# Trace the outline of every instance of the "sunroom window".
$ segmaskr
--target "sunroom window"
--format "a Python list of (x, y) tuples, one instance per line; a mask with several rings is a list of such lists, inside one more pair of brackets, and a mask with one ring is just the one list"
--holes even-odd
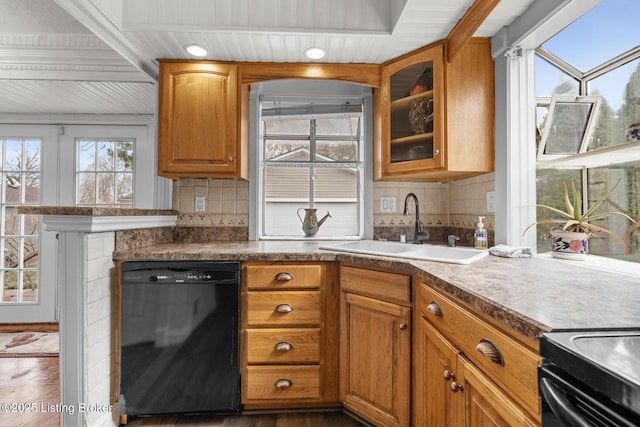
[[(640, 35), (627, 18), (640, 12), (640, 3), (619, 0), (604, 0), (597, 6), (538, 48), (535, 62), (538, 135), (537, 203), (563, 208), (562, 182), (575, 183), (583, 195), (585, 209), (619, 180), (618, 186), (600, 210), (624, 212), (636, 219), (640, 219)], [(620, 217), (614, 217), (597, 223), (628, 239), (630, 252), (625, 254), (621, 245), (607, 235), (595, 235), (589, 243), (590, 253), (640, 263), (640, 229), (631, 227), (632, 223)], [(547, 229), (538, 228), (538, 252), (550, 251)], [(538, 219), (543, 219), (550, 214), (538, 209)]]

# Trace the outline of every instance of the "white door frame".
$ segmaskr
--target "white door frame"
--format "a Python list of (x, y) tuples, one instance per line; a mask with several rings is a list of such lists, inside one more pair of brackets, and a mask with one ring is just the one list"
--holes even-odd
[[(57, 249), (56, 232), (46, 232), (41, 222), (40, 229), (39, 267), (38, 282), (38, 301), (33, 303), (0, 303), (0, 323), (20, 323), (53, 322), (57, 321), (57, 290), (56, 286), (57, 269), (56, 265)], [(57, 184), (59, 147), (58, 146), (58, 126), (52, 125), (0, 125), (0, 134), (3, 138), (8, 137), (31, 138), (42, 139), (41, 154), (41, 194), (40, 204), (45, 205), (57, 205), (59, 188)]]

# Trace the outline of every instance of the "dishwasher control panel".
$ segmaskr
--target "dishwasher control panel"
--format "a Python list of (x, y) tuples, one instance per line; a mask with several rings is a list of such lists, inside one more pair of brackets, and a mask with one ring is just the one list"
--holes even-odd
[(122, 281), (127, 284), (142, 283), (239, 283), (240, 279), (240, 266), (238, 262), (219, 262), (205, 261), (197, 262), (193, 261), (189, 262), (175, 261), (168, 262), (154, 261), (149, 261), (145, 262), (127, 262), (123, 264)]

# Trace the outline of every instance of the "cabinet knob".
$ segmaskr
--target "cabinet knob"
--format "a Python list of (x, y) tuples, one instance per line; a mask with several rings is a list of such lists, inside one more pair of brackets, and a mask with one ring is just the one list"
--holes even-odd
[(405, 322), (401, 322), (403, 323), (400, 323), (399, 328), (401, 330), (406, 330), (408, 326), (409, 325)]
[(434, 301), (429, 304), (426, 309), (429, 313), (433, 314), (439, 317), (443, 317), (443, 313), (441, 308), (438, 303)]
[(475, 349), (484, 356), (484, 357), (493, 362), (500, 365), (504, 365), (504, 361), (502, 356), (499, 350), (492, 342), (487, 339), (481, 339), (481, 341), (476, 345)]
[(274, 347), (275, 350), (278, 351), (288, 351), (292, 350), (293, 347), (291, 343), (287, 342), (278, 342)]
[(275, 280), (278, 281), (289, 281), (293, 280), (293, 275), (288, 272), (280, 272), (275, 276)]
[(437, 150), (434, 150), (434, 156), (436, 156), (440, 154), (440, 150), (439, 149), (435, 149)]
[(228, 157), (228, 162), (230, 162), (230, 163), (234, 161), (234, 158), (231, 156)]
[(279, 379), (275, 382), (274, 386), (278, 389), (285, 389), (290, 388), (293, 384), (291, 380), (282, 378), (284, 379)]
[(289, 304), (280, 304), (276, 306), (274, 311), (278, 313), (289, 313), (293, 311), (294, 310), (292, 306)]
[(463, 386), (459, 383), (455, 381), (454, 380), (451, 384), (451, 388), (452, 392), (464, 391), (463, 390)]
[(447, 369), (443, 372), (443, 376), (445, 380), (455, 379), (455, 374), (454, 372)]

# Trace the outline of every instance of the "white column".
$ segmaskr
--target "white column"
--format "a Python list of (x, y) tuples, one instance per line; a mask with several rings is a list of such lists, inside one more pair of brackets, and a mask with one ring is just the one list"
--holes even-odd
[(84, 364), (84, 294), (83, 290), (85, 275), (85, 265), (83, 261), (86, 248), (85, 232), (64, 232), (59, 234), (59, 265), (58, 278), (60, 293), (59, 309), (60, 349), (59, 353), (61, 400), (62, 407), (61, 414), (61, 425), (70, 427), (83, 425), (83, 418), (78, 409), (78, 404), (84, 400), (85, 393), (83, 368)]
[(536, 243), (535, 231), (531, 231), (523, 236), (524, 229), (535, 220), (535, 208), (531, 206), (536, 201), (535, 175), (535, 134), (534, 50), (515, 50), (495, 58), (496, 96), (496, 128), (495, 132), (496, 156), (495, 180), (496, 190), (496, 205), (495, 228), (496, 243), (502, 243), (514, 246), (528, 246), (535, 249)]

